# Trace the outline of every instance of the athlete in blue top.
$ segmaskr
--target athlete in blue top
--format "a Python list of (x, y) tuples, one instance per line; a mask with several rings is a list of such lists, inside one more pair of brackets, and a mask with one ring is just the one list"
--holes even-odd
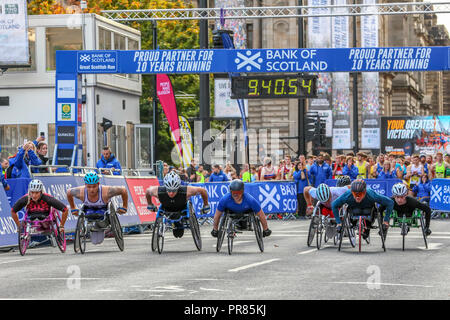
[(214, 222), (213, 229), (211, 233), (213, 237), (217, 237), (218, 233), (218, 228), (220, 219), (224, 211), (228, 210), (234, 213), (240, 213), (255, 212), (258, 216), (261, 222), (263, 229), (263, 236), (266, 237), (270, 235), (271, 231), (268, 227), (266, 218), (264, 213), (258, 201), (248, 193), (244, 193), (244, 184), (240, 179), (236, 179), (231, 182), (230, 187), (230, 193), (226, 194), (219, 202), (214, 218)]
[[(376, 203), (377, 203), (386, 208), (386, 213), (384, 217), (383, 228), (385, 235), (389, 225), (390, 215), (391, 215), (394, 204), (391, 198), (381, 195), (370, 189), (367, 189), (365, 181), (361, 179), (357, 179), (352, 182), (351, 189), (335, 200), (332, 204), (332, 210), (336, 220), (338, 231), (340, 231), (342, 226), (339, 214), (339, 209), (343, 204), (348, 204), (349, 209), (355, 213), (357, 211), (364, 211), (373, 208)], [(365, 238), (369, 237), (370, 228), (373, 221), (367, 221), (369, 225), (363, 236)]]

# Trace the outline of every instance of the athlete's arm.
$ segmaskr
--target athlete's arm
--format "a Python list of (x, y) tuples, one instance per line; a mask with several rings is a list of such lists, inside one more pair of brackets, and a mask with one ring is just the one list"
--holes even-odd
[(125, 212), (119, 212), (118, 210), (118, 213), (122, 214), (126, 212), (128, 207), (128, 193), (125, 187), (119, 186), (105, 186), (106, 188), (105, 192), (106, 194), (106, 199), (105, 203), (109, 201), (112, 197), (121, 195), (122, 200), (122, 204), (124, 210), (125, 208)]
[(205, 189), (201, 187), (194, 187), (188, 186), (187, 189), (187, 198), (189, 198), (192, 196), (199, 195), (201, 196), (203, 201), (203, 205), (206, 206), (208, 205), (208, 195)]
[(64, 203), (53, 197), (47, 195), (43, 195), (43, 199), (52, 207), (60, 211), (62, 211), (62, 214), (60, 226), (60, 230), (62, 231), (64, 230), (64, 226), (67, 219), (68, 213), (68, 209)]
[(67, 199), (69, 203), (71, 210), (75, 210), (77, 209), (75, 205), (74, 198), (76, 198), (82, 201), (84, 201), (84, 186), (79, 187), (73, 188), (67, 190)]
[(18, 219), (17, 212), (19, 211), (27, 205), (28, 201), (28, 195), (24, 195), (26, 196), (21, 197), (13, 206), (11, 210), (11, 215), (18, 228), (20, 228), (20, 220)]
[(309, 192), (312, 187), (310, 186), (308, 186), (304, 188), (303, 194), (306, 201), (308, 207), (312, 206), (312, 198)]
[(336, 222), (336, 224), (340, 225), (341, 223), (341, 221), (339, 215), (339, 208), (343, 205), (348, 202), (349, 197), (352, 197), (352, 194), (350, 190), (343, 194), (334, 201), (332, 203), (332, 208), (333, 214), (335, 218)]
[[(388, 225), (389, 224), (390, 216), (391, 216), (394, 205), (394, 201), (391, 199), (376, 192), (370, 190), (370, 193), (375, 202), (386, 208), (386, 213), (384, 217), (384, 223)], [(369, 194), (369, 189), (368, 192)]]
[(147, 201), (148, 205), (152, 205), (152, 197), (158, 197), (158, 186), (154, 186), (147, 188), (145, 194)]

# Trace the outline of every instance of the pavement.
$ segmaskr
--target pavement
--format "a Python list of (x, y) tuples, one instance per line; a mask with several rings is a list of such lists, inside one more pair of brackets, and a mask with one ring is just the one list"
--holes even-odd
[(411, 230), (406, 239), (406, 251), (401, 251), (402, 241), (399, 229), (390, 228), (386, 243), (387, 251), (383, 252), (377, 231), (372, 229), (370, 245), (364, 243), (361, 254), (345, 240), (341, 252), (331, 243), (327, 243), (321, 250), (305, 245), (310, 220), (268, 221), (273, 232), (271, 236), (264, 239), (265, 250), (262, 254), (257, 245), (254, 233), (248, 231), (237, 235), (232, 255), (228, 255), (226, 238), (220, 253), (215, 252), (216, 239), (210, 235), (211, 225), (201, 226), (203, 248), (198, 252), (188, 230), (181, 239), (174, 238), (171, 232), (167, 233), (162, 254), (151, 252), (151, 233), (125, 236), (125, 251), (120, 252), (113, 238), (107, 239), (100, 245), (88, 244), (84, 255), (74, 253), (72, 243), (68, 243), (67, 252), (61, 254), (58, 248), (42, 247), (30, 249), (23, 258), (17, 250), (0, 254), (0, 299), (94, 299), (209, 300), (275, 300), (298, 299), (305, 300), (328, 299), (332, 300), (349, 299), (375, 300), (380, 299), (450, 299), (450, 220), (431, 220), (432, 235), (428, 238), (429, 248), (425, 249), (420, 229)]

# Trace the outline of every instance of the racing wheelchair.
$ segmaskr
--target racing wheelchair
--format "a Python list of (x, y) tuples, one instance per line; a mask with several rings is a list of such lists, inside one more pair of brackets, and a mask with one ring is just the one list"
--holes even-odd
[[(371, 229), (379, 229), (379, 234), (381, 238), (382, 245), (382, 249), (386, 252), (385, 241), (385, 234), (382, 226), (383, 222), (382, 220), (382, 216), (379, 212), (378, 207), (368, 208), (362, 209), (356, 208), (350, 209), (347, 204), (342, 207), (343, 214), (342, 227), (341, 234), (345, 232), (348, 236), (351, 245), (354, 247), (356, 246), (356, 238), (358, 239), (358, 249), (361, 253), (362, 241), (362, 237), (363, 231), (369, 227), (368, 221), (372, 219), (377, 220), (379, 226), (372, 226)], [(342, 250), (341, 249), (343, 237), (339, 235), (339, 242), (338, 251)], [(370, 235), (365, 239), (366, 244), (370, 244)]]
[[(201, 234), (198, 220), (196, 216), (194, 208), (191, 202), (192, 201), (188, 201), (186, 209), (185, 209), (180, 212), (170, 212), (166, 211), (160, 206), (157, 212), (156, 219), (153, 230), (152, 237), (152, 251), (154, 252), (157, 250), (160, 255), (163, 250), (165, 233), (170, 227), (173, 224), (177, 223), (181, 223), (183, 229), (190, 229), (193, 237), (194, 243), (199, 252), (202, 248)], [(152, 206), (151, 209), (155, 209)]]
[(30, 243), (32, 235), (37, 235), (50, 236), (56, 243), (62, 253), (66, 252), (66, 243), (65, 232), (60, 232), (59, 228), (61, 221), (61, 217), (59, 211), (51, 207), (50, 213), (47, 215), (38, 214), (28, 215), (27, 211), (24, 218), (21, 222), (20, 229), (18, 233), (18, 241), (20, 254), (24, 256)]
[(420, 222), (420, 226), (422, 233), (426, 249), (428, 249), (427, 240), (425, 230), (425, 223), (423, 215), (419, 209), (415, 209), (411, 217), (407, 217), (404, 215), (400, 218), (394, 209), (391, 216), (393, 218), (392, 222), (391, 227), (395, 227), (400, 228), (401, 232), (402, 240), (402, 250), (405, 251), (405, 240), (406, 236), (411, 228), (419, 228), (419, 220)]
[[(227, 234), (228, 248), (228, 252), (230, 256), (232, 254), (234, 237), (236, 237), (237, 233), (242, 233), (236, 229), (242, 229), (249, 231), (254, 231), (259, 249), (262, 253), (264, 250), (263, 237), (263, 233), (261, 223), (259, 217), (252, 211), (241, 213), (237, 213), (226, 210), (222, 216), (219, 224), (217, 240), (216, 251), (220, 252), (225, 236)], [(246, 225), (243, 229), (242, 224)]]
[(86, 250), (86, 244), (92, 230), (99, 231), (109, 231), (113, 234), (120, 251), (124, 251), (124, 242), (122, 228), (116, 212), (115, 205), (110, 201), (106, 210), (93, 210), (83, 205), (83, 206), (80, 210), (76, 226), (75, 234), (74, 247), (74, 252), (84, 254)]
[(335, 219), (323, 214), (322, 213), (323, 205), (319, 202), (317, 202), (312, 213), (311, 220), (308, 233), (307, 242), (308, 247), (310, 247), (315, 237), (316, 237), (316, 244), (318, 251), (321, 247), (322, 243), (322, 238), (325, 244), (329, 239), (333, 239), (335, 246), (337, 243), (336, 226)]

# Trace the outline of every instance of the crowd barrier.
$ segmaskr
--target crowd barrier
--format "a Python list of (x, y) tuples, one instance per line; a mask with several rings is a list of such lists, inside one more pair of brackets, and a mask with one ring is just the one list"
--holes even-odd
[[(384, 195), (388, 197), (391, 197), (392, 193), (392, 186), (397, 183), (402, 182), (400, 179), (389, 179), (385, 180), (377, 179), (363, 179), (365, 180), (368, 187), (380, 194)], [(325, 181), (325, 183), (330, 186), (336, 186), (336, 180), (330, 179)]]
[(17, 233), (17, 228), (15, 223), (11, 216), (11, 208), (6, 194), (4, 188), (0, 188), (0, 247), (8, 247), (17, 245), (18, 238)]
[(433, 179), (431, 183), (430, 203), (430, 207), (434, 210), (442, 212), (450, 212), (450, 179)]

